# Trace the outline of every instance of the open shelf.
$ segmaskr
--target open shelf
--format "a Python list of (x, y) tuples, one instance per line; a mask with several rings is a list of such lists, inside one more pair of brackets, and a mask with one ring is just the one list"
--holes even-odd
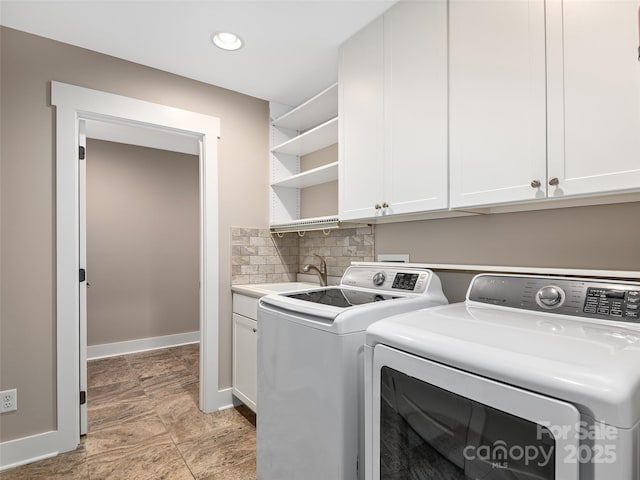
[(305, 188), (333, 181), (338, 179), (338, 162), (333, 162), (286, 178), (272, 183), (271, 186), (291, 188)]
[[(343, 225), (338, 219), (337, 215), (311, 218), (301, 218), (301, 192), (305, 188), (329, 183), (338, 180), (338, 158), (333, 149), (314, 157), (314, 165), (324, 164), (300, 173), (301, 157), (317, 152), (338, 143), (338, 83), (330, 86), (293, 110), (290, 106), (270, 102), (270, 200), (270, 226), (272, 232), (280, 234), (287, 232), (301, 232), (309, 230), (329, 230)], [(334, 195), (332, 187), (328, 187), (327, 191)], [(322, 209), (317, 212), (325, 213), (326, 209)]]
[(299, 106), (272, 121), (273, 126), (295, 130), (299, 132), (303, 132), (324, 122), (329, 118), (335, 118), (338, 114), (338, 84), (336, 83)]
[(295, 137), (272, 148), (272, 153), (280, 153), (301, 156), (317, 151), (338, 142), (338, 118), (336, 117), (306, 132)]

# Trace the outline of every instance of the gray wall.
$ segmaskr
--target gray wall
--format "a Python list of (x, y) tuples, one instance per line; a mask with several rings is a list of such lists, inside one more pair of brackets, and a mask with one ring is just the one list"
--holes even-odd
[(95, 345), (195, 331), (199, 331), (199, 160), (197, 156), (89, 139), (87, 143), (87, 266), (89, 287), (87, 293), (87, 344)]
[[(637, 220), (640, 216), (640, 203), (618, 204), (499, 214), (377, 225), (375, 232), (376, 254), (387, 253), (408, 253), (412, 262), (448, 264), (541, 267), (640, 271), (640, 224)], [(466, 286), (473, 275), (469, 274), (442, 273), (443, 279), (450, 301), (461, 301), (464, 297)]]
[(56, 345), (55, 290), (55, 110), (50, 104), (50, 81), (55, 80), (215, 116), (221, 118), (221, 138), (218, 144), (220, 217), (220, 281), (219, 330), (220, 388), (231, 385), (231, 304), (230, 283), (231, 225), (249, 225), (266, 229), (268, 225), (268, 102), (258, 99), (94, 52), (2, 27), (0, 31), (0, 116), (1, 220), (0, 377), (0, 388), (17, 388), (20, 401), (18, 411), (0, 416), (0, 442), (56, 429), (55, 374)]

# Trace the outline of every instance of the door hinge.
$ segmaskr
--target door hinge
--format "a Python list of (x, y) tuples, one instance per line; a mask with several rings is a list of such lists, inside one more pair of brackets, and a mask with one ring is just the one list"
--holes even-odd
[(85, 281), (86, 279), (86, 271), (84, 268), (80, 268), (79, 273), (79, 281), (80, 283)]
[(85, 158), (86, 150), (84, 146), (79, 146), (79, 158), (80, 160), (84, 160)]
[(86, 404), (86, 391), (80, 391), (80, 405), (82, 405)]

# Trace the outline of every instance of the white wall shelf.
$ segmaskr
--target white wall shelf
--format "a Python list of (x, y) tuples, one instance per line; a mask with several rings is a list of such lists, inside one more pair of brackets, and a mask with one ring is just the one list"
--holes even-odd
[(280, 153), (301, 156), (314, 152), (334, 144), (338, 142), (338, 118), (336, 117), (312, 129), (272, 148), (272, 153)]
[(337, 180), (339, 175), (338, 158), (331, 152), (328, 158), (322, 153), (322, 165), (306, 171), (301, 172), (301, 157), (314, 153), (338, 143), (338, 85), (337, 82), (294, 109), (285, 105), (270, 102), (270, 225), (273, 232), (312, 230), (335, 228), (341, 226), (336, 214), (327, 217), (301, 218), (301, 190), (312, 186), (325, 184)]
[(338, 84), (336, 83), (314, 97), (290, 111), (273, 120), (272, 124), (277, 127), (295, 130), (299, 132), (303, 132), (320, 124), (331, 118), (337, 117), (338, 113)]
[(272, 183), (271, 187), (304, 188), (329, 182), (334, 181), (338, 179), (338, 162), (334, 162), (329, 164), (318, 167), (283, 179)]

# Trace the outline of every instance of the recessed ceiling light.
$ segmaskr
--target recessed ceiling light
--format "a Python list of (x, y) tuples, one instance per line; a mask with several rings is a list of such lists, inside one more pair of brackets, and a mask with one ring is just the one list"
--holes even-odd
[(218, 47), (225, 50), (231, 50), (231, 51), (240, 49), (242, 46), (242, 40), (236, 35), (232, 33), (228, 32), (219, 32), (211, 36), (212, 42)]

